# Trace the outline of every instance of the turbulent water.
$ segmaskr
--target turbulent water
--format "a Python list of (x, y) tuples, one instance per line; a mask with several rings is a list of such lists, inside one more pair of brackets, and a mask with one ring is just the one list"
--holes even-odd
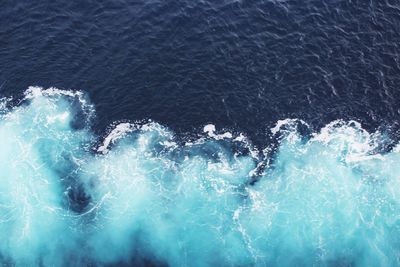
[(306, 122), (293, 119), (278, 122), (271, 132), (277, 143), (258, 152), (244, 135), (218, 132), (213, 125), (205, 125), (203, 134), (192, 140), (181, 140), (170, 130), (154, 122), (136, 123), (123, 123), (112, 126), (106, 136), (96, 136), (90, 129), (90, 122), (95, 115), (95, 110), (83, 93), (50, 88), (45, 90), (37, 87), (30, 87), (22, 100), (3, 99), (1, 103), (0, 134), (0, 257), (3, 265), (33, 266), (100, 265), (235, 266), (397, 266), (400, 260), (400, 187), (399, 171), (400, 155), (397, 146), (384, 153), (380, 147), (388, 141), (384, 134), (367, 132), (355, 121), (334, 121), (315, 133), (309, 131)]
[(52, 0), (0, 0), (0, 266), (168, 266), (172, 267), (323, 266), (400, 266), (400, 0), (97, 0), (75, 1)]

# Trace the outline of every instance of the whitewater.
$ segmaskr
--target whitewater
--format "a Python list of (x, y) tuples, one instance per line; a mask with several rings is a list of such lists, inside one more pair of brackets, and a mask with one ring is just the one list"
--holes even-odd
[(214, 125), (206, 125), (198, 138), (182, 139), (167, 128), (155, 122), (115, 122), (103, 136), (98, 136), (91, 129), (91, 123), (96, 115), (94, 106), (83, 92), (51, 88), (29, 87), (22, 99), (2, 98), (0, 105), (0, 264), (8, 266), (108, 266), (112, 265), (203, 266), (400, 266), (400, 145), (388, 150), (381, 149), (390, 139), (381, 131), (367, 132), (358, 122), (337, 120), (314, 132), (303, 120), (291, 119), (279, 120), (269, 133), (274, 139), (270, 146), (260, 149), (253, 147), (250, 140), (242, 134), (218, 131)]

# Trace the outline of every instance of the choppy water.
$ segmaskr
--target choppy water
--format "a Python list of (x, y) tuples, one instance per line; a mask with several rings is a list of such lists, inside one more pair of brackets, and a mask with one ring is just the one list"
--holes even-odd
[(396, 1), (146, 1), (88, 1), (84, 2), (41, 1), (5, 1), (0, 6), (0, 263), (6, 266), (371, 266), (400, 266), (399, 138), (398, 131), (400, 69), (398, 47), (400, 43), (400, 4)]
[(25, 97), (19, 105), (7, 109), (10, 100), (2, 100), (3, 114), (0, 119), (0, 167), (1, 171), (0, 196), (0, 250), (2, 262), (20, 265), (43, 265), (47, 266), (120, 264), (139, 265), (199, 266), (395, 266), (399, 264), (400, 207), (399, 178), (400, 149), (396, 146), (390, 153), (379, 153), (379, 147), (387, 141), (387, 137), (378, 132), (369, 134), (356, 122), (334, 121), (316, 133), (304, 131), (309, 128), (304, 122), (296, 120), (279, 121), (270, 132), (279, 140), (277, 146), (267, 146), (262, 153), (250, 145), (246, 137), (226, 132), (217, 134), (213, 125), (204, 126), (204, 136), (193, 140), (183, 140), (175, 136), (173, 132), (156, 123), (134, 124), (120, 123), (104, 138), (95, 135), (88, 126), (94, 110), (83, 93), (33, 87), (25, 92)]

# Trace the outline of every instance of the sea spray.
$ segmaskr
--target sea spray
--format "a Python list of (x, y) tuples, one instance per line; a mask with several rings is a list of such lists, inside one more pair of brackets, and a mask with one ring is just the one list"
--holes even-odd
[(204, 137), (184, 143), (169, 130), (157, 123), (120, 123), (104, 138), (96, 136), (90, 129), (90, 122), (95, 112), (83, 93), (31, 87), (20, 104), (10, 107), (9, 100), (3, 100), (0, 125), (0, 259), (3, 264), (20, 266), (121, 265), (144, 265), (150, 262), (155, 265), (182, 266), (399, 266), (400, 206), (399, 149), (378, 153), (378, 148), (388, 138), (379, 132), (369, 133), (356, 122), (335, 121), (314, 134), (304, 121), (293, 120), (280, 120), (272, 130), (277, 145), (265, 148), (269, 152), (264, 159), (244, 136), (227, 133), (217, 133), (214, 126), (206, 125)]

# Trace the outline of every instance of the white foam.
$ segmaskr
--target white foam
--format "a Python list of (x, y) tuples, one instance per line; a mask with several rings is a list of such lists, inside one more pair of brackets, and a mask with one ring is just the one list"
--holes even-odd
[(36, 86), (30, 86), (24, 93), (26, 99), (30, 99), (35, 98), (41, 96), (50, 96), (61, 95), (73, 97), (80, 96), (84, 95), (83, 94), (83, 93), (79, 91), (67, 90), (63, 90), (53, 87), (51, 87), (47, 89), (43, 89), (42, 87)]
[(245, 142), (246, 141), (246, 137), (241, 133), (240, 132), (239, 136), (237, 136), (234, 140), (234, 141), (241, 142)]
[(172, 141), (166, 141), (168, 140), (160, 142), (160, 144), (168, 148), (176, 148), (178, 147), (177, 143)]
[(108, 152), (108, 148), (110, 144), (112, 144), (117, 140), (121, 138), (134, 129), (133, 125), (129, 123), (121, 123), (117, 125), (104, 140), (102, 146), (100, 146), (97, 150), (97, 151), (102, 153), (105, 154)]
[(215, 134), (216, 129), (215, 125), (211, 124), (207, 124), (209, 125), (205, 125), (203, 129), (203, 132), (207, 133), (209, 137), (211, 137), (217, 140), (226, 139), (232, 139), (233, 137), (232, 133), (228, 132), (227, 132), (220, 134)]
[(207, 124), (209, 125), (205, 125), (203, 129), (203, 133), (204, 132), (206, 133), (211, 137), (215, 136), (215, 133), (213, 133), (217, 130), (216, 129), (215, 125), (211, 124)]
[(63, 113), (51, 116), (52, 115), (48, 115), (47, 118), (47, 122), (49, 123), (53, 123), (57, 121), (62, 122), (62, 123), (66, 121), (70, 115), (68, 112), (63, 112)]

